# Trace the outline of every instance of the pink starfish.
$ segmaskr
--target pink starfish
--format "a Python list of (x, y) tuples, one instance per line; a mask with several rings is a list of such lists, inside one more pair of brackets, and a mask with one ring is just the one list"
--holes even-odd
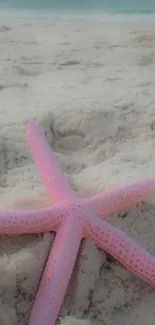
[(37, 166), (43, 182), (51, 199), (55, 202), (54, 206), (32, 210), (7, 210), (0, 211), (0, 234), (15, 234), (34, 233), (56, 231), (57, 234), (42, 276), (30, 319), (29, 325), (54, 325), (61, 307), (78, 253), (81, 241), (84, 238), (90, 239), (96, 244), (112, 255), (125, 266), (128, 270), (133, 272), (153, 286), (155, 286), (155, 258), (137, 244), (122, 232), (97, 217), (103, 218), (119, 210), (123, 210), (138, 203), (151, 194), (155, 193), (155, 179), (148, 180), (144, 180), (127, 185), (122, 185), (89, 198), (83, 199), (79, 199), (71, 189), (61, 171), (49, 146), (43, 133), (35, 122), (32, 121), (27, 124), (27, 136), (29, 145), (32, 151), (34, 160)]

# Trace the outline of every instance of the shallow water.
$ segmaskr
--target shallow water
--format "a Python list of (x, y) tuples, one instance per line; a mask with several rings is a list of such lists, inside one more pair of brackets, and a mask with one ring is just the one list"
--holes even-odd
[(14, 8), (33, 9), (38, 9), (45, 10), (43, 9), (60, 10), (82, 10), (93, 11), (102, 9), (104, 12), (111, 13), (129, 13), (127, 14), (135, 13), (139, 13), (143, 14), (155, 12), (155, 1), (153, 0), (124, 0), (81, 0), (77, 1), (69, 0), (25, 0), (0, 0), (0, 5), (4, 7)]

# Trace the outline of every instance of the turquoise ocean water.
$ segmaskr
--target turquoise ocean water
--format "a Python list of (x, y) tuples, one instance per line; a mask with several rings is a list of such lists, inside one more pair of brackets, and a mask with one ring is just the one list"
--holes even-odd
[(155, 0), (77, 0), (17, 0), (0, 0), (0, 10), (4, 9), (14, 9), (25, 10), (42, 13), (46, 11), (51, 14), (54, 13), (62, 12), (66, 14), (70, 13), (74, 13), (75, 18), (79, 17), (79, 13), (83, 14), (82, 19), (85, 19), (85, 14), (94, 14), (98, 13), (101, 21), (102, 19), (107, 22), (109, 19), (116, 20), (117, 23), (123, 19), (123, 21), (128, 21), (128, 22), (134, 18), (134, 22), (139, 21), (155, 23)]
[(0, 5), (4, 7), (16, 8), (25, 9), (37, 9), (37, 10), (41, 9), (45, 10), (49, 9), (54, 10), (84, 10), (90, 11), (95, 10), (95, 11), (99, 10), (103, 10), (104, 12), (111, 13), (126, 13), (130, 14), (132, 13), (147, 14), (155, 12), (155, 0), (77, 0), (79, 1), (73, 0), (0, 0)]

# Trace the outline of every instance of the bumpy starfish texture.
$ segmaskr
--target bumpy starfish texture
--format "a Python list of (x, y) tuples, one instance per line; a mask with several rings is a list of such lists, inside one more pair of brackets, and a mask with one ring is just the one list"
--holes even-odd
[(54, 231), (57, 233), (44, 270), (30, 318), (29, 325), (54, 325), (61, 307), (78, 253), (81, 241), (84, 238), (91, 240), (113, 256), (129, 270), (136, 274), (151, 285), (155, 287), (155, 258), (122, 232), (116, 228), (108, 224), (105, 220), (101, 220), (109, 215), (118, 211), (126, 209), (140, 202), (155, 193), (155, 179), (144, 180), (126, 185), (117, 186), (107, 191), (85, 199), (79, 199), (70, 187), (60, 168), (42, 131), (35, 122), (30, 121), (27, 126), (26, 132), (29, 145), (42, 180), (51, 199), (56, 204), (45, 208), (26, 210), (0, 210), (0, 234), (19, 234), (34, 233)]

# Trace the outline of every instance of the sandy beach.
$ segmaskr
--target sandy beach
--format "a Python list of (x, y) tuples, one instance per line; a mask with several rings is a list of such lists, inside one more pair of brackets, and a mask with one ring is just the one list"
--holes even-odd
[[(82, 21), (61, 21), (41, 19), (8, 18), (0, 20), (0, 208), (21, 207), (20, 199), (40, 199), (33, 206), (42, 206), (50, 203), (26, 142), (25, 127), (28, 120), (33, 119), (43, 128), (61, 166), (75, 192), (82, 198), (101, 191), (111, 185), (123, 183), (138, 179), (155, 176), (155, 25), (145, 25), (93, 24)], [(141, 280), (129, 272), (112, 258), (86, 240), (82, 242), (78, 259), (60, 315), (62, 325), (132, 325), (154, 325), (155, 315), (155, 291)], [(0, 325), (27, 325), (39, 280), (47, 253), (54, 238), (53, 234), (7, 237), (0, 237)], [(155, 255), (155, 200), (153, 199), (131, 209), (124, 215), (119, 213), (109, 218), (109, 222), (121, 229), (148, 250), (151, 254)]]

